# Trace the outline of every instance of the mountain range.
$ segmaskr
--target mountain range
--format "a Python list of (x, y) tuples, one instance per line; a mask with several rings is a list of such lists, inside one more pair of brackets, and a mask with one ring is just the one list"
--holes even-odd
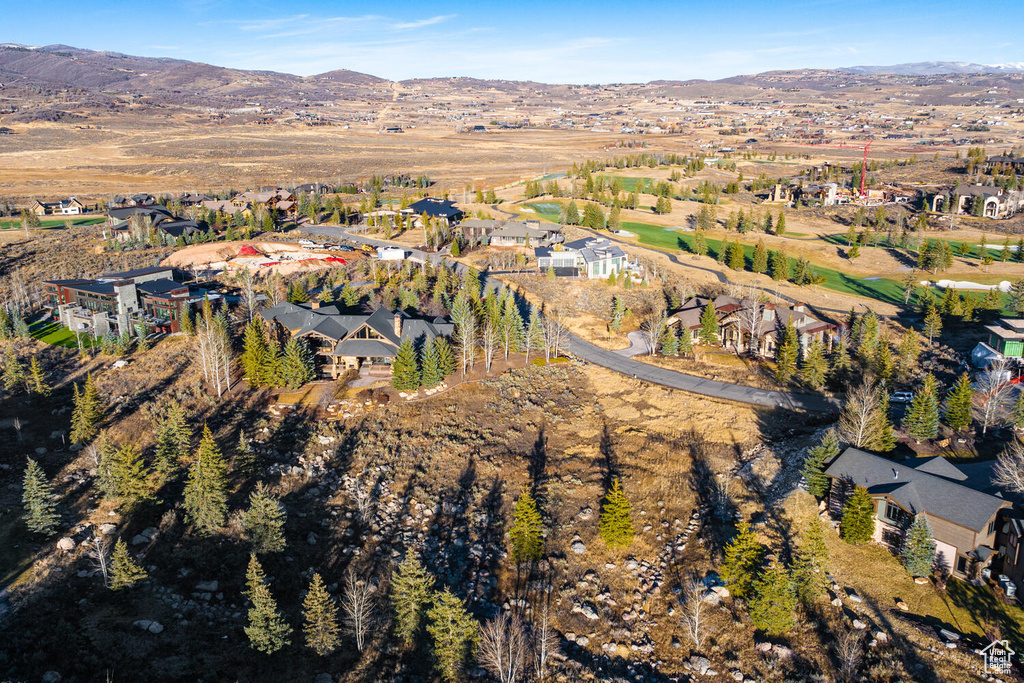
[(881, 74), (914, 75), (971, 74), (1002, 73), (1024, 73), (1024, 62), (1012, 62), (1003, 64), (989, 65), (968, 62), (950, 61), (928, 61), (882, 66), (863, 66), (841, 67), (835, 70), (843, 72), (867, 75)]

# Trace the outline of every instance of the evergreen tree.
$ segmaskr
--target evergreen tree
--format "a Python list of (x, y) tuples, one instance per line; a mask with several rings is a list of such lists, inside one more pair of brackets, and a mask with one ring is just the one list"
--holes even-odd
[(699, 341), (705, 345), (717, 345), (718, 339), (719, 326), (716, 312), (713, 301), (709, 301), (702, 312), (700, 320)]
[(437, 594), (427, 614), (429, 621), (427, 628), (433, 642), (433, 654), (441, 677), (449, 683), (454, 683), (462, 678), (466, 665), (475, 656), (476, 648), (479, 638), (479, 626), (465, 607), (465, 603), (446, 588)]
[(257, 315), (252, 318), (246, 327), (243, 338), (243, 350), (241, 361), (247, 383), (251, 387), (266, 386), (269, 382), (269, 366), (271, 355), (264, 325), (261, 317)]
[(208, 536), (225, 524), (227, 510), (227, 491), (226, 468), (223, 458), (208, 426), (204, 426), (204, 431), (193, 463), (190, 468), (184, 494), (184, 504), (187, 519), (201, 535)]
[(737, 240), (729, 247), (728, 258), (728, 264), (731, 269), (736, 270), (743, 270), (745, 265), (745, 260), (743, 248), (739, 241)]
[(444, 375), (441, 369), (437, 345), (432, 341), (424, 344), (423, 348), (420, 355), (420, 366), (422, 369), (422, 385), (427, 388), (436, 386), (444, 380)]
[(392, 369), (392, 386), (401, 391), (412, 391), (420, 386), (420, 376), (416, 353), (411, 339), (406, 339), (401, 342)]
[(928, 521), (923, 513), (918, 513), (908, 530), (900, 554), (904, 565), (912, 577), (926, 577), (930, 575), (934, 566), (936, 545)]
[(893, 450), (898, 440), (896, 433), (890, 418), (890, 398), (888, 392), (881, 390), (877, 418), (873, 438), (872, 449), (881, 452), (888, 452)]
[(830, 429), (824, 436), (820, 444), (809, 449), (803, 465), (802, 473), (806, 481), (806, 488), (809, 493), (819, 499), (823, 498), (827, 494), (829, 487), (829, 478), (824, 475), (824, 471), (831, 460), (840, 454), (838, 435), (834, 429)]
[(38, 358), (34, 356), (30, 359), (30, 366), (28, 384), (30, 393), (43, 398), (50, 396), (52, 389), (46, 381), (45, 376)]
[(626, 312), (626, 308), (623, 299), (619, 296), (613, 297), (611, 320), (610, 321), (610, 328), (616, 331), (620, 329)]
[(875, 527), (874, 516), (876, 511), (875, 504), (866, 488), (857, 485), (853, 493), (845, 503), (843, 508), (840, 529), (840, 535), (843, 540), (852, 544), (861, 544), (871, 540)]
[(778, 384), (786, 384), (796, 372), (799, 355), (799, 343), (796, 330), (791, 318), (785, 328), (782, 341), (777, 350), (775, 379)]
[(258, 587), (266, 583), (266, 578), (265, 573), (255, 554), (251, 552), (246, 574), (246, 585), (241, 594), (251, 601), (253, 595)]
[(934, 439), (938, 433), (939, 421), (937, 391), (935, 376), (930, 373), (926, 376), (921, 390), (916, 393), (904, 418), (903, 427), (912, 438), (919, 444), (924, 440)]
[(319, 573), (314, 573), (306, 596), (303, 602), (303, 615), (304, 623), (303, 630), (307, 647), (314, 650), (319, 656), (327, 655), (336, 649), (340, 644), (340, 631), (338, 619), (338, 608), (334, 600), (328, 592)]
[(242, 515), (241, 520), (242, 526), (252, 546), (252, 552), (257, 555), (278, 552), (284, 549), (286, 541), (282, 530), (286, 520), (286, 513), (280, 502), (266, 487), (263, 483), (259, 482), (250, 496), (249, 507)]
[(920, 350), (916, 334), (912, 329), (907, 329), (901, 339), (897, 348), (897, 357), (899, 362), (897, 365), (897, 375), (902, 378), (906, 378), (916, 362), (919, 356)]
[(750, 601), (749, 608), (751, 620), (755, 627), (771, 637), (777, 637), (795, 629), (796, 623), (794, 612), (797, 604), (797, 596), (793, 580), (783, 566), (776, 561), (753, 583), (753, 596)]
[(168, 401), (163, 415), (157, 422), (155, 431), (156, 441), (155, 468), (162, 478), (166, 478), (176, 471), (189, 455), (192, 434), (183, 407), (179, 401)]
[(628, 547), (633, 541), (635, 533), (631, 517), (631, 506), (621, 489), (619, 480), (616, 476), (613, 480), (611, 489), (607, 492), (600, 516), (600, 534), (610, 548)]
[(438, 357), (438, 364), (444, 378), (456, 372), (456, 360), (451, 345), (447, 339), (438, 336), (433, 342), (437, 349)]
[(737, 597), (743, 599), (749, 598), (752, 594), (753, 583), (761, 568), (764, 553), (764, 549), (754, 534), (748, 522), (742, 521), (738, 526), (738, 533), (725, 548), (725, 556), (720, 573), (723, 580), (728, 584), (730, 592)]
[(818, 600), (824, 594), (826, 580), (825, 567), (828, 560), (828, 550), (824, 535), (824, 526), (819, 518), (815, 517), (810, 520), (801, 540), (800, 545), (795, 558), (792, 575), (797, 595), (801, 602), (808, 605)]
[(890, 346), (886, 338), (878, 344), (874, 359), (874, 372), (883, 385), (887, 386), (890, 382), (894, 374), (895, 366)]
[(780, 249), (771, 251), (769, 258), (770, 262), (770, 274), (773, 281), (783, 281), (788, 279), (790, 275), (790, 262), (788, 256)]
[(679, 348), (679, 341), (674, 328), (666, 326), (661, 336), (660, 343), (660, 349), (662, 354), (668, 356), (673, 356), (678, 354)]
[(775, 226), (775, 234), (780, 237), (786, 233), (785, 215), (782, 210), (780, 210), (778, 216)]
[(131, 508), (152, 497), (152, 488), (150, 478), (150, 470), (146, 466), (141, 450), (135, 442), (128, 442), (113, 452), (107, 471), (107, 475), (114, 483), (116, 494), (127, 508)]
[(529, 354), (531, 350), (540, 350), (544, 348), (545, 342), (544, 331), (538, 310), (535, 306), (531, 306), (531, 311), (525, 337), (526, 360), (529, 361)]
[(967, 429), (971, 424), (972, 419), (973, 399), (974, 392), (969, 373), (964, 372), (946, 396), (944, 417), (947, 425), (953, 430), (960, 431)]
[(759, 240), (755, 248), (751, 270), (755, 273), (763, 274), (767, 272), (768, 268), (768, 254), (765, 246), (763, 240)]
[(2, 379), (5, 391), (9, 394), (13, 394), (18, 393), (25, 388), (26, 380), (26, 374), (23, 366), (12, 349), (9, 351), (5, 358)]
[(541, 560), (543, 548), (543, 523), (536, 502), (527, 489), (523, 488), (520, 496), (517, 500), (514, 508), (512, 525), (509, 531), (512, 558), (516, 563)]
[(149, 574), (129, 555), (127, 546), (123, 539), (118, 539), (111, 557), (110, 567), (111, 579), (110, 587), (113, 591), (131, 587), (136, 583), (147, 578)]
[(312, 381), (315, 377), (315, 364), (305, 340), (292, 337), (285, 344), (278, 368), (278, 382), (289, 389), (296, 389)]
[(239, 440), (235, 450), (235, 460), (237, 464), (237, 469), (247, 475), (253, 475), (259, 470), (259, 465), (257, 453), (250, 440), (246, 438), (244, 431), (240, 431), (239, 436)]
[(395, 635), (407, 645), (412, 645), (422, 626), (427, 607), (429, 603), (434, 580), (425, 569), (414, 551), (409, 550), (404, 560), (391, 578), (391, 598), (395, 616)]
[(817, 390), (823, 389), (828, 371), (828, 362), (825, 356), (824, 346), (820, 338), (815, 338), (809, 347), (808, 351), (801, 364), (800, 371), (801, 380), (808, 386)]
[(678, 353), (685, 357), (693, 356), (693, 348), (692, 331), (688, 329), (681, 329), (680, 331), (678, 349)]
[(86, 444), (94, 438), (98, 431), (98, 426), (104, 417), (105, 409), (92, 375), (88, 373), (83, 389), (79, 392), (76, 384), (73, 396), (74, 404), (72, 415), (72, 424), (70, 438), (73, 443), (80, 444)]
[(693, 253), (700, 256), (706, 256), (708, 253), (708, 249), (705, 231), (699, 227), (694, 234), (692, 249)]
[(59, 516), (56, 510), (57, 499), (53, 491), (52, 486), (42, 469), (35, 460), (28, 458), (23, 480), (23, 494), (22, 498), (25, 511), (25, 519), (26, 525), (31, 532), (45, 536), (53, 536), (56, 532), (56, 528), (59, 522)]
[(271, 654), (290, 644), (291, 627), (286, 623), (262, 575), (262, 569), (253, 554), (250, 561), (250, 571), (256, 565), (256, 571), (251, 571), (255, 579), (250, 581), (246, 594), (251, 603), (248, 613), (248, 625), (244, 629), (252, 648), (266, 654)]
[(186, 306), (182, 312), (182, 316), (179, 325), (182, 333), (189, 337), (195, 337), (195, 323), (193, 314), (190, 307)]

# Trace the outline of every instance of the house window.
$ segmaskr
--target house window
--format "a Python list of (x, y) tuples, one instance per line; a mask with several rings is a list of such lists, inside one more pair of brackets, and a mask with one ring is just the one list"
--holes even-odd
[(956, 564), (956, 571), (962, 574), (966, 574), (967, 568), (967, 558), (963, 556), (958, 556)]
[(997, 524), (995, 519), (993, 519), (990, 523), (988, 529), (988, 535), (991, 535), (995, 533)]
[(897, 505), (890, 501), (886, 503), (885, 516), (888, 521), (894, 525), (903, 528), (909, 526), (910, 518), (909, 514)]

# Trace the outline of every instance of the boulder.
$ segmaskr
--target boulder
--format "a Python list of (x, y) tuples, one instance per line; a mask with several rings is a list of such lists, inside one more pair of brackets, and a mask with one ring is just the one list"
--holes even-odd
[(772, 649), (772, 643), (765, 641), (756, 643), (755, 648), (758, 651), (762, 653), (769, 653)]
[(794, 655), (794, 651), (790, 647), (778, 644), (774, 644), (772, 648), (774, 654), (778, 659), (785, 660), (791, 659)]
[(586, 551), (586, 547), (584, 543), (580, 539), (576, 539), (571, 543), (570, 548), (574, 554), (584, 554)]
[(310, 532), (307, 537), (307, 543), (311, 545), (316, 545), (318, 538), (314, 532)]
[(692, 656), (688, 662), (690, 667), (700, 675), (705, 675), (711, 667), (711, 663), (706, 657), (700, 656)]
[(164, 626), (158, 622), (154, 621), (149, 625), (147, 630), (151, 633), (155, 634), (159, 634), (164, 630)]
[(103, 535), (110, 535), (116, 532), (117, 527), (116, 524), (110, 523), (106, 523), (99, 525), (98, 530)]
[(590, 620), (597, 620), (599, 617), (594, 607), (588, 603), (584, 603), (581, 607), (580, 611), (583, 616)]
[(42, 683), (60, 683), (62, 678), (61, 674), (57, 671), (53, 670), (49, 670), (44, 673), (41, 678)]
[(852, 623), (853, 628), (857, 630), (866, 630), (868, 625), (859, 619), (854, 619)]
[(59, 539), (56, 545), (59, 550), (66, 552), (68, 552), (74, 549), (76, 544), (74, 540), (68, 537), (63, 537)]
[(575, 641), (578, 646), (584, 647), (589, 644), (589, 637), (582, 635), (578, 635)]
[(144, 545), (150, 543), (150, 538), (147, 537), (141, 534), (138, 534), (132, 538), (131, 542), (133, 546), (140, 545)]
[(720, 604), (721, 598), (718, 593), (713, 590), (708, 590), (702, 598), (704, 602), (714, 606)]
[(218, 591), (219, 585), (218, 580), (212, 580), (210, 581), (202, 581), (197, 583), (195, 587), (196, 591), (213, 593)]
[(730, 598), (731, 594), (730, 591), (724, 586), (714, 586), (710, 589), (722, 599)]

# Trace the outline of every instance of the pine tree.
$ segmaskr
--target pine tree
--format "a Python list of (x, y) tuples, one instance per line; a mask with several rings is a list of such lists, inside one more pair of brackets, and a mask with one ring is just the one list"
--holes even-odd
[(545, 344), (544, 331), (538, 310), (535, 306), (531, 306), (531, 311), (525, 337), (526, 337), (525, 347), (526, 353), (526, 361), (529, 362), (529, 354), (531, 350), (541, 350)]
[(186, 306), (183, 310), (181, 319), (179, 325), (182, 333), (189, 337), (195, 337), (195, 325), (193, 313), (190, 307)]
[(315, 377), (315, 364), (305, 340), (292, 337), (285, 344), (279, 367), (279, 382), (289, 389), (296, 389), (312, 381)]
[(600, 534), (609, 547), (616, 548), (629, 546), (633, 541), (635, 533), (631, 517), (631, 507), (621, 488), (619, 480), (616, 476), (612, 483), (611, 489), (607, 492), (600, 516)]
[(156, 441), (155, 468), (162, 478), (166, 478), (178, 470), (182, 463), (188, 458), (192, 436), (185, 412), (180, 402), (176, 401), (168, 401), (163, 415), (157, 422), (155, 431)]
[(753, 257), (751, 270), (755, 273), (763, 274), (767, 272), (768, 266), (768, 255), (767, 250), (762, 240), (759, 240), (755, 248)]
[(395, 616), (395, 635), (407, 645), (411, 645), (421, 629), (433, 586), (434, 580), (424, 568), (415, 552), (410, 550), (391, 579), (391, 598)]
[(778, 384), (786, 384), (796, 372), (799, 355), (799, 343), (796, 330), (791, 318), (785, 328), (782, 341), (777, 350), (775, 379)]
[(896, 433), (890, 418), (890, 399), (889, 394), (883, 390), (880, 393), (880, 397), (877, 415), (871, 448), (876, 451), (883, 452), (888, 452), (893, 450), (898, 440)]
[(56, 532), (56, 528), (59, 522), (59, 516), (56, 510), (57, 499), (53, 491), (52, 486), (42, 469), (33, 459), (28, 458), (23, 480), (23, 499), (26, 525), (31, 532), (45, 536), (53, 536)]
[(742, 521), (738, 526), (738, 533), (725, 548), (725, 557), (721, 569), (721, 577), (728, 585), (731, 593), (739, 598), (745, 599), (751, 596), (753, 583), (760, 570), (764, 553), (764, 549), (754, 534), (748, 522)]
[(946, 424), (952, 429), (959, 431), (965, 430), (971, 425), (974, 393), (969, 373), (964, 372), (946, 396), (944, 416)]
[(753, 596), (750, 601), (749, 608), (751, 620), (754, 626), (769, 636), (776, 637), (795, 629), (796, 623), (794, 612), (797, 604), (797, 598), (794, 583), (785, 568), (776, 561), (753, 583)]
[(713, 302), (709, 301), (702, 313), (700, 320), (700, 324), (699, 339), (702, 344), (711, 346), (718, 344), (718, 335), (719, 327), (716, 310)]
[(536, 502), (527, 489), (523, 488), (520, 496), (516, 502), (513, 514), (513, 522), (509, 531), (510, 545), (510, 553), (515, 563), (541, 560), (543, 547), (543, 523)]
[(283, 532), (283, 527), (286, 521), (286, 513), (280, 502), (266, 487), (263, 483), (259, 482), (250, 496), (249, 507), (242, 515), (241, 520), (242, 526), (252, 546), (252, 552), (258, 555), (282, 551), (286, 544)]
[(26, 374), (23, 366), (17, 357), (13, 350), (9, 350), (4, 360), (4, 366), (2, 375), (2, 379), (5, 391), (9, 394), (14, 394), (24, 390), (26, 381)]
[(660, 350), (663, 355), (668, 356), (673, 356), (678, 354), (679, 350), (679, 340), (676, 334), (675, 328), (666, 326), (661, 336), (660, 343)]
[(849, 544), (861, 544), (871, 540), (873, 536), (875, 525), (874, 516), (876, 511), (875, 504), (866, 488), (857, 486), (843, 507), (840, 529), (840, 537)]
[(802, 473), (806, 481), (806, 491), (820, 500), (825, 496), (829, 488), (829, 478), (824, 475), (827, 464), (840, 453), (838, 435), (834, 429), (830, 429), (824, 436), (820, 444), (809, 449), (802, 469)]
[(790, 276), (790, 260), (783, 250), (779, 249), (771, 252), (769, 257), (770, 261), (770, 274), (773, 281), (782, 281), (787, 280)]
[(625, 304), (621, 296), (615, 296), (613, 298), (611, 319), (610, 322), (610, 329), (618, 331), (621, 327), (626, 311)]
[(303, 602), (303, 614), (304, 624), (303, 629), (307, 646), (321, 656), (327, 655), (336, 649), (340, 644), (340, 629), (338, 619), (338, 608), (334, 600), (328, 592), (319, 573), (314, 573), (306, 596)]
[(937, 391), (935, 376), (930, 373), (926, 376), (921, 390), (914, 396), (903, 422), (903, 427), (912, 438), (919, 444), (924, 440), (934, 439), (938, 433), (939, 421)]
[(270, 362), (271, 355), (264, 325), (261, 316), (255, 315), (246, 327), (243, 338), (243, 350), (241, 361), (247, 383), (251, 388), (268, 385), (268, 366)]
[(415, 349), (411, 339), (406, 339), (401, 342), (392, 369), (392, 386), (401, 391), (409, 391), (414, 390), (420, 386), (420, 376)]
[(149, 468), (147, 468), (140, 448), (135, 442), (128, 442), (115, 451), (108, 467), (107, 474), (115, 483), (116, 494), (127, 508), (131, 508), (151, 498), (153, 494)]
[(819, 391), (824, 386), (828, 371), (828, 362), (825, 356), (824, 346), (820, 338), (815, 338), (809, 347), (808, 351), (801, 364), (800, 371), (800, 378), (806, 385)]
[(708, 252), (707, 242), (705, 232), (703, 229), (699, 228), (695, 231), (692, 249), (693, 253), (700, 256), (706, 256)]
[(1013, 418), (1012, 423), (1015, 430), (1024, 430), (1024, 391), (1018, 392), (1018, 397), (1014, 405), (1013, 412)]
[(786, 233), (785, 215), (782, 210), (780, 210), (778, 216), (775, 226), (775, 234), (780, 237)]
[(86, 444), (94, 438), (98, 431), (98, 426), (104, 417), (105, 409), (92, 375), (88, 373), (83, 389), (79, 392), (76, 384), (74, 392), (74, 406), (72, 414), (72, 425), (70, 438), (73, 443), (80, 444)]
[(925, 577), (930, 575), (934, 566), (936, 545), (928, 521), (923, 513), (918, 513), (908, 530), (900, 554), (904, 565), (912, 577)]
[(290, 644), (289, 636), (292, 631), (291, 627), (286, 623), (264, 579), (262, 568), (252, 554), (250, 562), (250, 578), (246, 594), (251, 603), (248, 613), (248, 625), (244, 629), (252, 648), (266, 654), (271, 654)]
[(111, 557), (110, 567), (111, 577), (110, 589), (115, 590), (131, 587), (136, 583), (147, 578), (149, 574), (129, 555), (127, 546), (123, 539), (118, 539)]
[(446, 588), (437, 594), (427, 614), (429, 621), (427, 628), (433, 642), (433, 654), (442, 678), (449, 683), (454, 683), (462, 678), (466, 664), (474, 657), (479, 636), (479, 626), (465, 607), (465, 603)]
[(442, 375), (445, 377), (452, 375), (456, 370), (456, 362), (453, 350), (448, 340), (438, 336), (433, 342), (437, 348), (438, 356), (438, 362)]
[(204, 431), (193, 463), (190, 468), (184, 494), (184, 505), (186, 512), (186, 517), (200, 535), (208, 536), (225, 524), (227, 510), (227, 484), (225, 463), (208, 426), (204, 426)]
[(692, 331), (689, 329), (682, 329), (681, 327), (680, 331), (678, 347), (678, 354), (688, 357), (693, 355), (693, 346)]
[(253, 595), (258, 587), (262, 585), (266, 582), (266, 578), (265, 573), (255, 554), (251, 552), (246, 574), (246, 585), (241, 594), (251, 601)]
[(420, 366), (422, 369), (422, 383), (424, 387), (435, 387), (445, 379), (441, 369), (437, 345), (432, 341), (424, 344), (421, 354), (420, 361)]
[(792, 576), (796, 590), (797, 596), (803, 604), (811, 604), (816, 601), (824, 594), (826, 581), (825, 567), (828, 560), (828, 550), (824, 535), (824, 526), (819, 518), (814, 517), (809, 522), (802, 537), (795, 559), (792, 572)]
[(40, 363), (37, 357), (33, 356), (30, 361), (30, 366), (28, 382), (30, 393), (43, 398), (50, 396), (52, 389), (46, 381), (45, 376)]
[(743, 270), (745, 265), (745, 260), (743, 248), (739, 241), (737, 240), (729, 247), (728, 256), (728, 264), (731, 269), (736, 270)]

